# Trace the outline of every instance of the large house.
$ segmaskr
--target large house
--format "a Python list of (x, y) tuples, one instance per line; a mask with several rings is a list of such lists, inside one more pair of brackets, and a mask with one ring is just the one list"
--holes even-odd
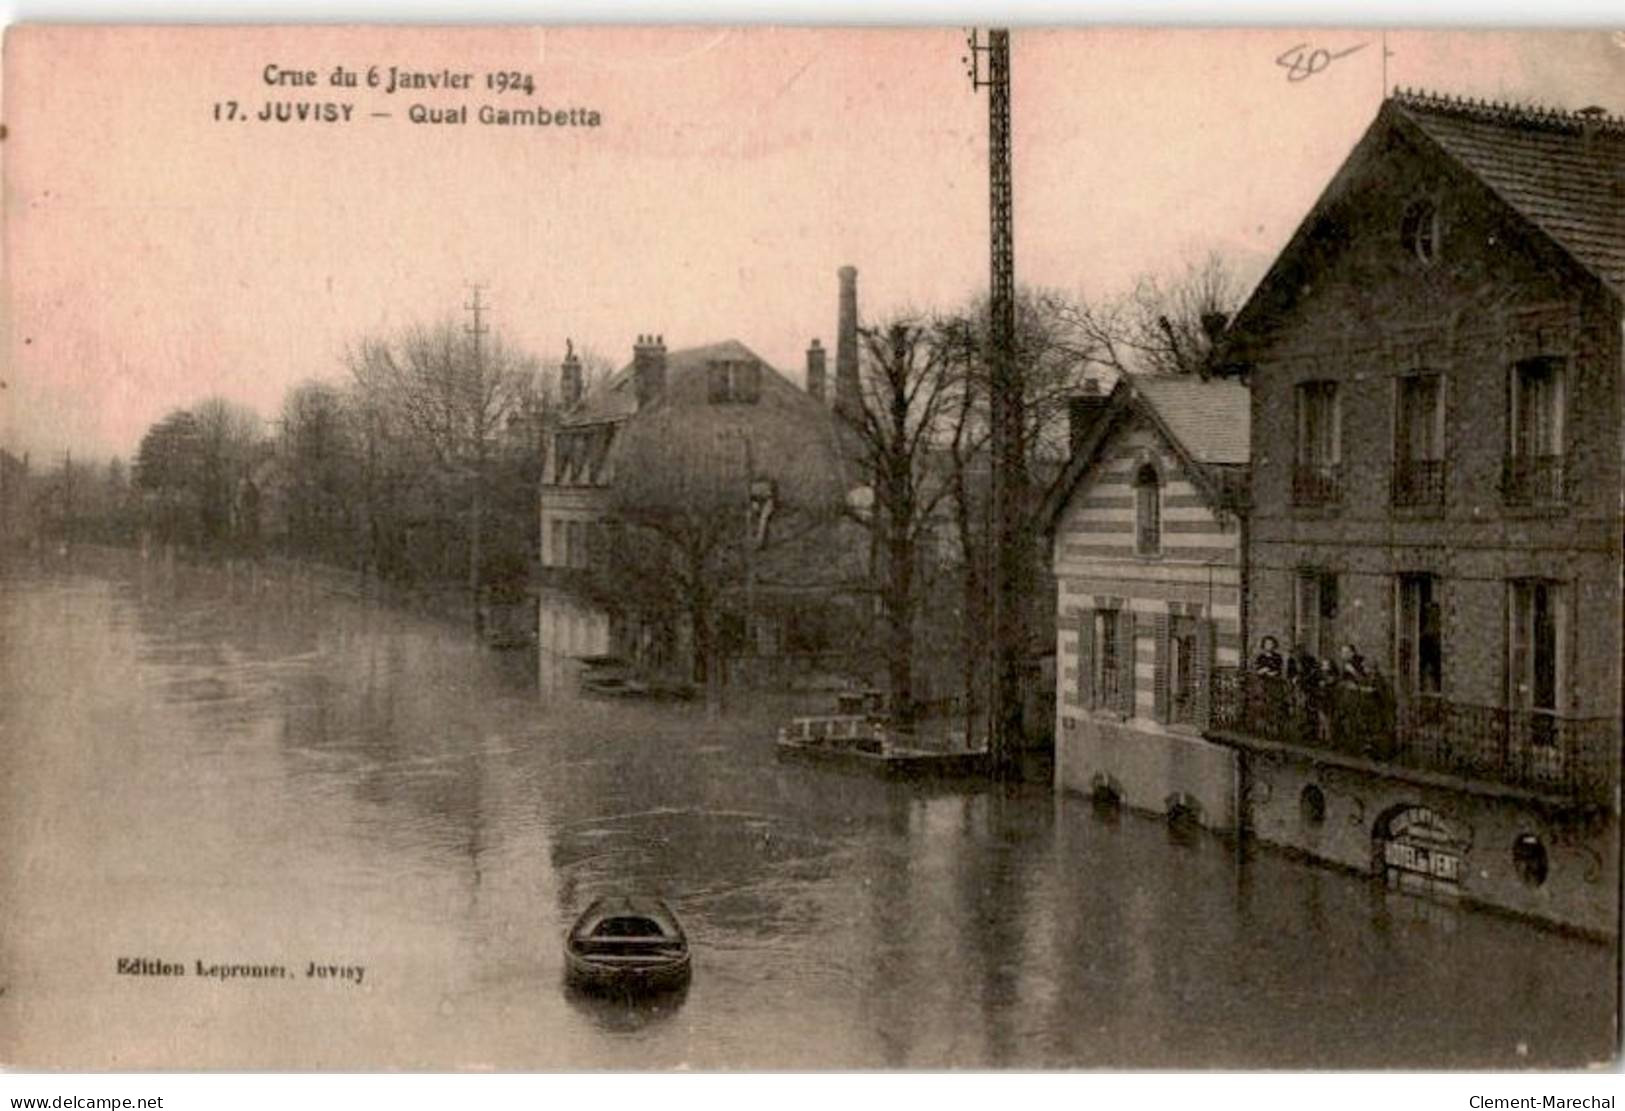
[[(639, 336), (631, 363), (592, 389), (584, 388), (580, 361), (569, 355), (561, 368), (564, 413), (545, 440), (540, 502), (538, 641), (544, 690), (573, 685), (578, 659), (610, 654), (676, 677), (695, 677), (712, 655), (700, 641), (717, 636), (740, 667), (761, 671), (764, 661), (815, 668), (843, 651), (837, 596), (863, 571), (848, 564), (857, 546), (841, 532), (847, 476), (834, 413), (824, 397), (825, 349), (815, 340), (807, 354), (808, 389), (803, 391), (737, 339), (668, 351), (662, 336)], [(655, 596), (674, 593), (662, 575), (629, 578), (625, 560), (643, 544), (670, 544), (677, 559), (686, 547), (710, 543), (733, 564), (713, 563), (716, 627), (696, 631), (691, 620)]]
[(1622, 442), (1625, 438), (1625, 124), (1596, 108), (1564, 113), (1406, 93), (1387, 101), (1228, 330), (1230, 366), (1250, 385), (1252, 446), (1242, 625), (1251, 647), (1268, 634), (1299, 664), (1292, 679), (1220, 668), (1208, 736), (1237, 751), (1250, 829), (1258, 838), (1382, 878), (1391, 888), (1484, 903), (1596, 933), (1617, 935), (1622, 684)]
[(1071, 459), (1041, 509), (1041, 525), (1050, 542), (1056, 590), (1057, 723), (1054, 764), (1056, 787), (1229, 831), (1237, 826), (1237, 757), (1232, 749), (1206, 741), (1211, 673), (1216, 666), (1235, 668), (1240, 659), (1241, 514), (1248, 457), (1248, 395), (1236, 381), (1165, 375), (1122, 376), (1110, 396), (1073, 399)]

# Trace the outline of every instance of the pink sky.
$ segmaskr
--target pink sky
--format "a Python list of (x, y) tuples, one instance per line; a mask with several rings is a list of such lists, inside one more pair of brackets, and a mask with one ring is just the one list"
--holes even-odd
[[(960, 304), (986, 286), (986, 103), (964, 79), (962, 31), (647, 29), (107, 29), (13, 29), (4, 60), (7, 352), (0, 401), (0, 447), (53, 462), (66, 447), (86, 456), (132, 453), (146, 427), (169, 410), (218, 393), (275, 417), (287, 386), (310, 377), (342, 379), (344, 346), (361, 336), (460, 312), (470, 282), (484, 283), (493, 326), (540, 356), (561, 353), (566, 338), (622, 363), (638, 332), (660, 332), (674, 348), (735, 336), (799, 382), (808, 339), (833, 347), (838, 266), (856, 265), (863, 313)], [(1018, 280), (1101, 296), (1123, 290), (1138, 273), (1173, 271), (1217, 247), (1252, 279), (1262, 272), (1379, 107), (1381, 80), (1378, 32), (1319, 30), (1017, 31), (1013, 36)], [(1475, 33), (1391, 32), (1388, 82), (1473, 96), (1625, 110), (1625, 40), (1605, 32)], [(538, 95), (511, 104), (598, 110), (596, 129), (410, 125), (406, 106), (502, 103), (496, 94), (333, 89), (325, 79), (335, 65), (534, 73)], [(231, 98), (252, 113), (268, 100), (350, 102), (350, 125), (214, 122), (212, 104)], [(1338, 50), (1369, 43), (1306, 81), (1289, 82), (1275, 58), (1296, 42)], [(267, 62), (320, 73), (317, 89), (270, 88), (260, 76)]]

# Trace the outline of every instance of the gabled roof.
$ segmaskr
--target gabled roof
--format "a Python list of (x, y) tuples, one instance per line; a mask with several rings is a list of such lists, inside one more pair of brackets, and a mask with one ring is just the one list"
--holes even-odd
[(1457, 99), (1406, 90), (1392, 97), (1385, 109), (1408, 121), (1617, 293), (1625, 295), (1625, 120), (1588, 110), (1587, 114)]
[(1570, 112), (1454, 98), (1405, 90), (1389, 98), (1235, 318), (1225, 336), (1233, 357), (1242, 355), (1251, 332), (1267, 327), (1275, 309), (1309, 279), (1315, 255), (1337, 249), (1339, 232), (1327, 226), (1327, 217), (1356, 187), (1356, 170), (1380, 152), (1383, 137), (1394, 131), (1459, 168), (1535, 232), (1619, 297), (1625, 300), (1625, 121), (1593, 110)]
[(1039, 529), (1045, 537), (1051, 536), (1065, 506), (1116, 430), (1135, 414), (1155, 427), (1181, 461), (1193, 485), (1216, 511), (1238, 512), (1246, 479), (1250, 448), (1250, 392), (1245, 385), (1233, 379), (1161, 374), (1126, 374), (1119, 378), (1105, 409), (1047, 493), (1039, 511)]
[(1192, 460), (1200, 464), (1244, 465), (1249, 462), (1250, 438), (1250, 401), (1248, 391), (1232, 381), (1191, 375), (1138, 374), (1129, 376), (1131, 387), (1164, 423), (1171, 438), (1186, 451)]

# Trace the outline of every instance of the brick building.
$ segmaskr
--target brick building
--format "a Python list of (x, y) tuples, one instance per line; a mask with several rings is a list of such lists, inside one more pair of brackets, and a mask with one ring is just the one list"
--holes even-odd
[(1109, 398), (1074, 398), (1071, 460), (1045, 500), (1040, 521), (1050, 543), (1056, 587), (1057, 719), (1054, 772), (1057, 788), (1111, 798), (1139, 810), (1187, 816), (1217, 830), (1234, 830), (1237, 816), (1236, 753), (1202, 738), (1209, 716), (1210, 675), (1216, 665), (1234, 668), (1240, 660), (1241, 504), (1248, 458), (1248, 394), (1238, 382), (1159, 374), (1122, 377)]
[(1565, 114), (1402, 93), (1388, 100), (1231, 326), (1230, 361), (1251, 387), (1253, 444), (1243, 625), (1251, 647), (1270, 634), (1286, 649), (1328, 660), (1353, 651), (1366, 661), (1336, 682), (1307, 683), (1221, 671), (1214, 693), (1214, 737), (1239, 751), (1251, 829), (1259, 838), (1386, 879), (1390, 888), (1472, 900), (1601, 934), (1617, 935), (1622, 623), (1622, 296), (1625, 292), (1625, 124), (1594, 109)]

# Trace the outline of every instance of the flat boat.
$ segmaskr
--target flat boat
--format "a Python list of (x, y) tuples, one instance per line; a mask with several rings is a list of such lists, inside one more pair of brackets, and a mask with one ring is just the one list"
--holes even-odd
[(566, 937), (566, 977), (571, 985), (581, 989), (633, 994), (670, 990), (686, 985), (692, 972), (687, 938), (673, 911), (656, 897), (619, 895), (598, 898), (581, 915)]

